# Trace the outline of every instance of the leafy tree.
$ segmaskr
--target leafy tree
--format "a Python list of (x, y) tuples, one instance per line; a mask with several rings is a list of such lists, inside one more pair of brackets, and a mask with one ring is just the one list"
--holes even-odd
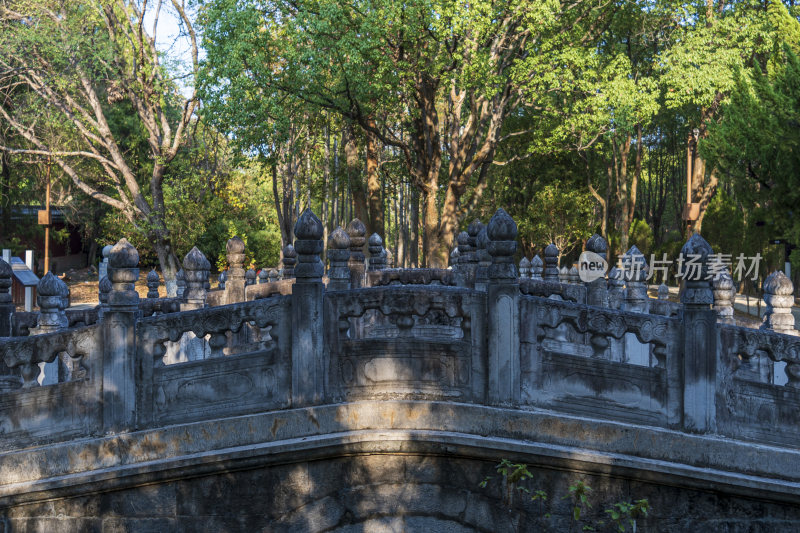
[[(22, 86), (24, 104), (11, 107), (0, 106), (0, 118), (13, 129), (23, 142), (13, 146), (3, 145), (0, 150), (9, 153), (51, 158), (80, 191), (112, 207), (144, 237), (154, 244), (170, 293), (174, 292), (174, 277), (179, 265), (170, 235), (164, 192), (164, 180), (186, 137), (186, 131), (197, 103), (195, 94), (182, 98), (156, 47), (155, 39), (161, 7), (159, 2), (151, 13), (145, 13), (148, 3), (122, 0), (89, 0), (78, 2), (63, 2), (52, 0), (6, 1), (0, 3), (0, 92), (8, 96)], [(171, 7), (177, 14), (191, 46), (192, 64), (187, 75), (192, 77), (198, 66), (197, 38), (182, 1), (172, 0)], [(71, 135), (67, 143), (56, 143), (47, 138), (43, 127), (54, 120)], [(143, 153), (129, 142), (131, 136), (140, 136), (146, 149)], [(83, 172), (83, 166), (91, 166), (92, 172)], [(150, 34), (144, 27), (150, 19)]]

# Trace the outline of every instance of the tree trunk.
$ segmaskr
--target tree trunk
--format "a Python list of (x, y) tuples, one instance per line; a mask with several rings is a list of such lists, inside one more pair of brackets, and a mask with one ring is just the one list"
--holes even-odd
[[(377, 135), (367, 130), (366, 135), (366, 164), (367, 186), (369, 209), (369, 221), (363, 220), (368, 228), (369, 234), (378, 233), (383, 240), (385, 236), (384, 214), (382, 208), (381, 195), (382, 190), (379, 177), (379, 147)], [(375, 121), (370, 118), (369, 123), (371, 127), (375, 127)]]
[(419, 268), (419, 219), (420, 205), (419, 192), (413, 185), (411, 188), (411, 196), (410, 207), (411, 211), (409, 219), (410, 223), (410, 234), (409, 261), (409, 265), (413, 268)]
[(168, 297), (175, 297), (177, 294), (177, 287), (176, 276), (177, 272), (180, 268), (180, 263), (173, 249), (169, 238), (162, 235), (151, 238), (154, 248), (158, 257), (162, 275), (165, 281), (166, 292)]

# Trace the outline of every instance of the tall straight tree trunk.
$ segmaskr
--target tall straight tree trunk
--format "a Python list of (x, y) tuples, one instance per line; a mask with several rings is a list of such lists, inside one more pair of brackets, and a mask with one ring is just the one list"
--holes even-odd
[[(367, 199), (369, 206), (369, 215), (368, 220), (362, 220), (368, 228), (369, 234), (378, 233), (383, 239), (385, 230), (384, 225), (384, 216), (381, 199), (381, 187), (379, 173), (379, 140), (375, 134), (367, 130), (366, 133), (366, 157)], [(374, 128), (375, 124), (374, 119), (369, 119), (369, 125)]]
[(410, 225), (410, 236), (409, 259), (409, 263), (412, 268), (419, 268), (419, 247), (420, 243), (419, 234), (419, 217), (420, 211), (419, 192), (413, 185), (411, 188), (409, 227)]

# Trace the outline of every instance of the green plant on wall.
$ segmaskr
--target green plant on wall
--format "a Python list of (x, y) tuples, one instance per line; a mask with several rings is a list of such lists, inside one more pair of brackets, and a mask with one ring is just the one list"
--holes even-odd
[[(569, 531), (598, 531), (637, 532), (637, 519), (649, 516), (650, 505), (647, 499), (614, 502), (604, 510), (605, 519), (594, 519), (587, 515), (591, 507), (589, 496), (592, 491), (591, 487), (580, 479), (570, 484), (566, 494), (560, 496), (562, 500), (571, 500), (571, 518)], [(486, 488), (498, 479), (502, 491), (503, 503), (511, 509), (516, 497), (520, 497), (536, 503), (539, 516), (547, 530), (554, 530), (555, 525), (552, 514), (546, 508), (547, 502), (551, 500), (546, 491), (532, 486), (535, 477), (526, 463), (515, 463), (507, 459), (503, 459), (495, 468), (498, 475), (485, 477), (478, 485), (482, 488)]]

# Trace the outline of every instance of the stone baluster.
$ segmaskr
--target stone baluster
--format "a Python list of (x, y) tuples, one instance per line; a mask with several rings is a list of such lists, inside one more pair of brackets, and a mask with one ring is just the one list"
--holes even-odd
[(297, 258), (298, 254), (295, 248), (292, 244), (287, 244), (283, 249), (283, 270), (282, 268), (283, 279), (288, 279), (295, 278), (295, 269), (297, 262)]
[(733, 280), (729, 272), (726, 267), (725, 271), (717, 275), (713, 280), (713, 289), (714, 301), (713, 308), (717, 316), (718, 322), (728, 324), (736, 324), (733, 315), (734, 310), (732, 299), (735, 293)]
[(279, 280), (279, 272), (277, 268), (269, 268), (268, 271), (268, 281), (271, 282), (275, 282)]
[(329, 276), (328, 290), (346, 290), (350, 288), (350, 271), (348, 266), (348, 262), (350, 258), (350, 237), (344, 229), (339, 226), (328, 236), (328, 251), (327, 256), (329, 263), (328, 278)]
[(382, 245), (382, 239), (377, 233), (373, 233), (370, 237), (368, 243), (368, 250), (370, 255), (369, 260), (369, 265), (368, 270), (373, 271), (384, 270), (386, 267), (386, 262), (385, 251)]
[(98, 319), (102, 320), (103, 315), (108, 309), (108, 301), (109, 295), (112, 289), (112, 284), (110, 279), (107, 275), (100, 279), (98, 290), (99, 288), (99, 306)]
[(350, 257), (348, 263), (351, 279), (350, 286), (354, 289), (364, 287), (365, 271), (365, 257), (363, 251), (363, 247), (365, 243), (366, 227), (357, 217), (348, 224), (346, 230), (350, 239)]
[(533, 257), (531, 261), (531, 279), (536, 280), (542, 280), (543, 278), (542, 276), (544, 267), (543, 262), (538, 254)]
[(580, 278), (577, 267), (574, 265), (569, 268), (568, 275), (568, 283), (575, 285), (580, 284)]
[(469, 249), (469, 253), (467, 254), (466, 258), (462, 260), (464, 267), (463, 271), (466, 280), (469, 285), (474, 287), (476, 280), (480, 259), (478, 241), (478, 237), (483, 226), (480, 220), (476, 219), (469, 224), (467, 229)]
[[(15, 310), (11, 293), (12, 279), (13, 272), (11, 266), (0, 257), (0, 337), (10, 337), (12, 332), (12, 326), (13, 314)], [(4, 361), (0, 357), (0, 393), (18, 389), (22, 386), (22, 382), (19, 376), (14, 375), (14, 371), (6, 365)]]
[(520, 260), (519, 267), (519, 273), (520, 279), (529, 279), (531, 270), (531, 264), (530, 260), (523, 256), (524, 257)]
[(476, 241), (477, 249), (474, 255), (478, 258), (477, 268), (475, 272), (475, 283), (474, 288), (477, 290), (486, 291), (489, 281), (489, 268), (492, 263), (492, 257), (488, 252), (489, 239), (486, 226), (481, 225), (480, 230)]
[[(608, 307), (608, 288), (605, 273), (599, 277), (586, 283), (587, 289), (587, 304), (600, 307)], [(608, 245), (606, 240), (598, 234), (594, 234), (587, 240), (586, 247), (586, 251), (596, 254), (601, 260), (607, 264), (607, 257)]]
[(793, 292), (794, 288), (790, 279), (781, 271), (775, 271), (768, 276), (763, 283), (762, 289), (766, 310), (761, 328), (785, 334), (798, 335), (794, 327), (795, 323), (791, 308), (794, 302)]
[(453, 266), (463, 271), (465, 266), (468, 261), (468, 257), (472, 250), (469, 241), (469, 234), (465, 231), (463, 231), (458, 234), (457, 238), (458, 262)]
[(183, 301), (186, 288), (186, 282), (185, 273), (183, 269), (179, 269), (176, 275), (176, 297)]
[(109, 255), (109, 278), (111, 282), (111, 290), (108, 297), (108, 309), (104, 314), (102, 323), (105, 348), (103, 352), (103, 411), (104, 431), (109, 432), (118, 432), (132, 429), (135, 422), (136, 398), (136, 369), (135, 324), (138, 311), (139, 296), (135, 288), (135, 283), (139, 278), (139, 253), (124, 237), (112, 249)]
[(269, 277), (268, 272), (266, 268), (262, 268), (258, 273), (258, 284), (265, 284), (269, 282)]
[(394, 268), (395, 263), (395, 259), (391, 250), (387, 248), (387, 249), (383, 250), (385, 251), (385, 259), (386, 257), (385, 263), (387, 268)]
[(662, 282), (659, 286), (657, 296), (658, 294), (658, 300), (668, 300), (669, 296), (669, 288), (666, 284)]
[(517, 225), (504, 209), (498, 209), (491, 219), (487, 227), (488, 249), (492, 262), (488, 270), (489, 283), (487, 289), (488, 353), (488, 389), (489, 401), (496, 404), (515, 404), (519, 402), (520, 395), (519, 290), (519, 279), (513, 257), (516, 251)]
[(320, 260), (320, 254), (323, 249), (323, 225), (313, 212), (307, 208), (298, 219), (294, 229), (296, 238), (294, 246), (298, 254), (298, 264), (295, 270), (296, 281), (293, 287), (292, 298), (292, 406), (319, 404), (324, 400), (326, 367), (324, 355), (323, 292), (323, 266)]
[(148, 274), (146, 278), (146, 283), (148, 288), (147, 297), (149, 299), (155, 299), (159, 298), (159, 294), (158, 287), (159, 289), (160, 280), (159, 276), (154, 267)]
[(246, 271), (245, 276), (245, 286), (249, 286), (254, 285), (256, 284), (257, 276), (255, 270), (251, 268)]
[(559, 281), (558, 257), (559, 251), (555, 244), (553, 242), (544, 249), (544, 257), (545, 267), (543, 275), (543, 279), (546, 281)]
[(218, 289), (223, 290), (227, 289), (226, 288), (226, 284), (228, 277), (227, 272), (228, 271), (224, 270), (219, 274), (218, 281)]
[(245, 297), (245, 271), (244, 267), (245, 253), (245, 244), (241, 238), (235, 236), (227, 241), (226, 248), (226, 255), (228, 266), (228, 270), (227, 279), (225, 283), (225, 303), (228, 304), (243, 302)]
[(607, 283), (608, 287), (607, 298), (608, 296), (608, 307), (612, 309), (621, 309), (625, 293), (624, 286), (625, 286), (624, 273), (616, 266), (609, 271)]
[(558, 281), (563, 284), (564, 283), (568, 283), (569, 277), (569, 272), (568, 268), (565, 266), (559, 269)]
[(200, 309), (205, 308), (207, 295), (204, 282), (207, 277), (206, 274), (210, 269), (210, 263), (205, 256), (197, 247), (193, 247), (183, 260), (183, 267), (186, 283), (186, 289), (184, 293), (184, 303), (181, 304), (181, 311)]
[(37, 303), (40, 309), (37, 328), (31, 333), (36, 334), (43, 334), (63, 329), (68, 327), (68, 320), (65, 313), (65, 299), (69, 293), (67, 285), (61, 280), (55, 276), (52, 272), (49, 272), (39, 280), (37, 287)]
[(708, 256), (713, 253), (712, 247), (696, 232), (684, 245), (681, 250), (682, 257), (695, 256), (700, 267), (699, 272), (684, 278), (684, 289), (681, 296), (683, 307), (683, 368), (672, 369), (668, 368), (668, 375), (683, 375), (683, 425), (685, 429), (700, 432), (708, 432), (716, 429), (716, 409), (715, 402), (716, 380), (716, 338), (716, 316), (711, 307), (713, 300), (712, 281), (707, 278)]
[[(12, 317), (15, 310), (11, 293), (13, 271), (9, 263), (0, 258), (0, 337), (10, 337), (12, 329)], [(5, 364), (0, 360), (0, 367)]]
[(649, 309), (646, 279), (647, 281), (648, 266), (645, 257), (634, 244), (623, 257), (624, 275), (626, 283), (623, 310), (640, 313), (647, 313)]

